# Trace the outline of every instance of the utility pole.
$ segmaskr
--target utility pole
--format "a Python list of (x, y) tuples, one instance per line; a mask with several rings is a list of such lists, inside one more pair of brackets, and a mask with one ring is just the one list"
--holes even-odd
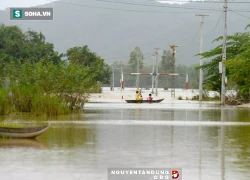
[(227, 0), (224, 0), (224, 26), (223, 41), (222, 58), (222, 68), (221, 85), (221, 104), (224, 105), (225, 103), (225, 85), (226, 73), (226, 69), (224, 63), (226, 59), (226, 47), (227, 31), (227, 22), (226, 24), (227, 20)]
[(112, 91), (114, 91), (114, 65), (112, 66), (113, 76), (113, 80)]
[[(140, 60), (138, 56), (138, 52), (136, 53), (137, 63), (137, 73), (139, 73), (139, 60)], [(136, 84), (137, 88), (138, 91), (139, 89), (139, 74), (137, 74)]]
[[(201, 33), (200, 36), (200, 54), (203, 53), (203, 28), (204, 20), (204, 16), (208, 16), (209, 15), (200, 14), (196, 14), (196, 16), (201, 16), (201, 20), (200, 33)], [(200, 68), (200, 72), (199, 85), (199, 101), (203, 100), (202, 99), (203, 91), (203, 86), (202, 88), (203, 82), (203, 70), (204, 69)], [(202, 55), (200, 55), (200, 66), (204, 65), (203, 64)]]
[(152, 57), (153, 61), (152, 59), (152, 74), (153, 72), (152, 77), (152, 90), (151, 92), (153, 95), (154, 91), (154, 82), (155, 78), (154, 73), (155, 70), (154, 69), (155, 64), (154, 59), (155, 59), (155, 55), (153, 53)]
[(120, 61), (121, 73), (121, 81), (120, 79), (121, 83), (121, 93), (124, 87), (123, 76), (123, 63), (124, 62)]
[[(172, 45), (170, 45), (170, 47), (172, 50), (172, 72), (174, 75), (175, 71), (175, 53), (176, 55), (175, 47), (179, 47), (178, 46)], [(175, 77), (176, 76), (172, 75), (172, 84), (171, 93), (171, 97), (175, 98)]]
[(156, 52), (156, 77), (155, 81), (156, 81), (155, 85), (156, 89), (156, 97), (158, 94), (158, 54), (159, 48), (155, 48)]

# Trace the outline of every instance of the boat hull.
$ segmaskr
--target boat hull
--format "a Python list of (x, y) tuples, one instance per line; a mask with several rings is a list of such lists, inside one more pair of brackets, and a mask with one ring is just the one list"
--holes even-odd
[(164, 100), (164, 97), (163, 99), (153, 100), (124, 100), (128, 103), (158, 103)]
[(49, 125), (45, 126), (38, 127), (22, 128), (12, 128), (4, 127), (0, 127), (0, 137), (4, 137), (19, 138), (35, 138), (40, 135), (44, 133), (48, 130), (49, 126)]

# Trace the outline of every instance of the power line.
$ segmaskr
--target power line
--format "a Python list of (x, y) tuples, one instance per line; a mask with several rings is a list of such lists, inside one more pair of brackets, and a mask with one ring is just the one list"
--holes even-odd
[(192, 7), (176, 6), (166, 5), (162, 5), (162, 3), (158, 5), (154, 4), (144, 4), (140, 3), (126, 2), (119, 1), (105, 0), (95, 0), (98, 1), (108, 3), (126, 4), (127, 5), (142, 6), (151, 7), (166, 8), (171, 8), (184, 9), (188, 9), (203, 10), (218, 11), (223, 11), (223, 9), (218, 9), (204, 8)]
[[(190, 28), (191, 30), (191, 27), (194, 27), (194, 23), (197, 23), (195, 22), (193, 22), (192, 24), (191, 22), (188, 26), (187, 25), (185, 29), (182, 28), (183, 33), (179, 36), (183, 37), (185, 35), (189, 37), (188, 39), (188, 40), (192, 38), (190, 38), (190, 35), (187, 34), (187, 32)], [(186, 46), (181, 44), (187, 44), (183, 42), (187, 42), (186, 38), (185, 40), (184, 38), (186, 37), (182, 38), (183, 40), (179, 43), (180, 45), (178, 46)]]
[(192, 39), (190, 43), (187, 43), (183, 45), (178, 46), (180, 47), (187, 46), (187, 45), (191, 45), (195, 42), (194, 41), (196, 38), (200, 30), (200, 26), (197, 32), (196, 32)]
[(214, 31), (217, 27), (223, 16), (223, 14), (222, 12), (214, 28), (211, 32), (211, 33), (214, 32)]
[(55, 1), (54, 3), (64, 4), (71, 5), (75, 6), (88, 8), (99, 9), (108, 10), (119, 11), (134, 12), (139, 13), (137, 12), (142, 13), (150, 13), (165, 14), (180, 13), (202, 13), (200, 12), (170, 12), (156, 11), (140, 10), (125, 9), (115, 8), (102, 7), (89, 5), (81, 4), (72, 3), (60, 1)]
[[(208, 1), (200, 1), (202, 0), (196, 1), (190, 0), (186, 1), (176, 0), (172, 1), (174, 0), (163, 0), (158, 2), (166, 3), (164, 2), (168, 3), (166, 2), (176, 3), (213, 3), (211, 4), (216, 3), (221, 3), (221, 4), (224, 2), (218, 1), (210, 1), (212, 0)], [(236, 1), (231, 1), (227, 3), (238, 4), (249, 4), (250, 2), (248, 1), (242, 1), (234, 2)]]
[(191, 42), (191, 46), (192, 45), (198, 34), (201, 28), (200, 26), (198, 30), (196, 33)]
[(250, 17), (246, 16), (232, 10), (228, 10), (231, 12), (243, 17), (250, 19)]
[[(210, 33), (210, 34), (214, 32), (217, 27), (223, 16), (223, 12), (222, 12), (218, 19), (218, 20), (215, 26), (211, 32)], [(243, 15), (237, 12), (235, 12), (231, 10), (229, 10), (229, 11), (238, 15), (242, 17), (250, 19), (250, 17)]]
[[(170, 8), (185, 9), (189, 9), (204, 10), (217, 11), (221, 11), (225, 10), (223, 8), (221, 9), (207, 8), (191, 7), (178, 6), (164, 5), (149, 4), (145, 4), (129, 2), (116, 1), (108, 0), (95, 0), (98, 1), (108, 3), (114, 3), (130, 5), (138, 6), (153, 7), (162, 8), (166, 7), (164, 8)], [(244, 12), (250, 12), (250, 9), (233, 9), (233, 11)]]
[[(141, 6), (153, 7), (164, 8), (164, 7), (167, 8), (171, 8), (188, 9), (204, 10), (219, 11), (223, 11), (223, 7), (222, 9), (206, 8), (194, 7), (189, 6), (191, 7), (180, 6), (166, 5), (161, 5), (164, 3), (158, 4), (156, 6), (155, 2), (154, 4), (137, 3), (125, 1), (121, 1), (105, 0), (95, 0), (97, 1), (109, 3), (114, 3), (130, 5)], [(233, 9), (236, 11), (246, 12), (250, 12), (250, 9)], [(220, 3), (223, 3), (221, 2), (217, 1)]]

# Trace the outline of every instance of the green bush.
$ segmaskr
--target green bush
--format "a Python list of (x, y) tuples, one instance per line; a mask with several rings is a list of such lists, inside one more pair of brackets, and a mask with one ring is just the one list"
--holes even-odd
[(178, 100), (182, 100), (184, 99), (180, 96), (179, 95)]
[(31, 112), (32, 106), (32, 102), (36, 93), (36, 89), (32, 86), (25, 85), (27, 86), (13, 86), (12, 88), (13, 100), (13, 104), (15, 108), (16, 111), (21, 112)]
[(39, 93), (41, 94), (36, 94), (32, 103), (32, 113), (36, 114), (37, 115), (42, 115), (44, 114), (48, 116), (57, 116), (63, 114), (67, 114), (69, 113), (69, 109), (66, 103), (56, 95), (50, 95)]
[(0, 115), (6, 115), (10, 113), (12, 109), (11, 99), (10, 98), (9, 91), (8, 91), (4, 89), (0, 89)]

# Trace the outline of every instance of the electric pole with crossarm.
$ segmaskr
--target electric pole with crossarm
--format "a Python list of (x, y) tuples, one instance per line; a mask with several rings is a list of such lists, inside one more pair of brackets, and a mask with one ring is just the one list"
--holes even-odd
[[(210, 16), (208, 15), (200, 14), (196, 14), (196, 16), (201, 16), (200, 34), (200, 54), (203, 53), (203, 28), (204, 20), (204, 16)], [(203, 91), (203, 86), (202, 88), (203, 82), (203, 70), (204, 69), (200, 68), (200, 72), (199, 85), (199, 101), (203, 100), (202, 99)], [(200, 55), (200, 66), (204, 65), (203, 64), (202, 55)]]
[[(178, 46), (172, 45), (170, 45), (170, 47), (172, 51), (172, 72), (170, 72), (174, 74), (175, 72), (175, 53), (176, 55), (175, 47), (179, 47)], [(172, 75), (172, 84), (171, 93), (171, 97), (175, 98), (175, 77), (176, 76)]]
[(155, 48), (156, 52), (156, 72), (155, 83), (156, 93), (156, 97), (158, 94), (158, 54), (159, 48)]
[(225, 87), (226, 71), (226, 69), (224, 63), (226, 59), (226, 46), (227, 30), (227, 22), (226, 24), (227, 20), (227, 0), (224, 0), (224, 27), (223, 42), (222, 59), (222, 68), (221, 85), (221, 104), (224, 105), (225, 103), (225, 92), (226, 94)]

